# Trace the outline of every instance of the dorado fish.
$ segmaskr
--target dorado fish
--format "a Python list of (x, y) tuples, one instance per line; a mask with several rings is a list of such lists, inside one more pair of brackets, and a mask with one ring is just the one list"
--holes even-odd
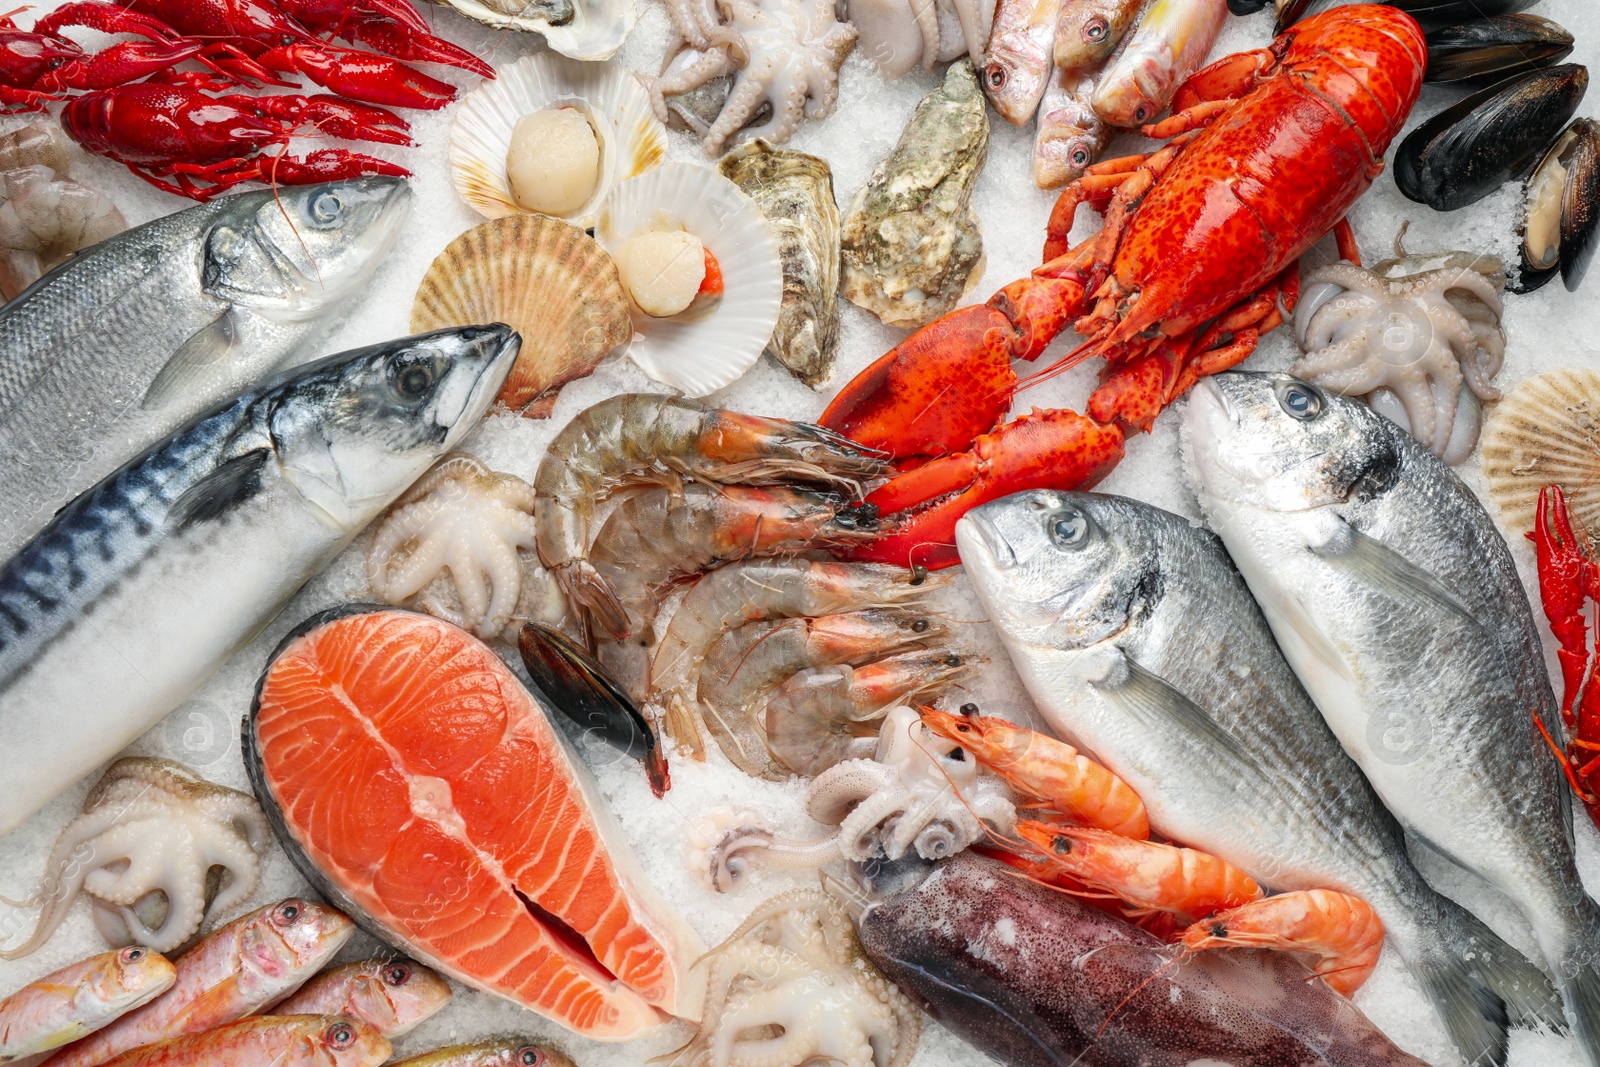
[(478, 423), (514, 360), (520, 340), (508, 327), (498, 325), (447, 330), (332, 356), (244, 395), (191, 423), (78, 498), (0, 570), (0, 777), (0, 833), (4, 833), (180, 705), (390, 502)]
[(1160, 834), (1225, 859), (1274, 891), (1333, 889), (1358, 896), (1378, 910), (1391, 944), (1416, 975), (1468, 1063), (1505, 1063), (1505, 1015), (1560, 1020), (1560, 1006), (1542, 973), (1459, 906), (1431, 889), (1407, 857), (1401, 832), (1326, 725), (1278, 650), (1266, 622), (1216, 537), (1163, 510), (1121, 497), (1042, 490), (1022, 493), (973, 509), (956, 527), (962, 562), (1029, 691), (1053, 727), (1089, 750), (1137, 791)]
[(1505, 894), (1529, 922), (1591, 1063), (1600, 1063), (1600, 910), (1585, 892), (1575, 866), (1569, 792), (1556, 758), (1536, 730), (1535, 715), (1556, 738), (1561, 728), (1531, 609), (1508, 548), (1480, 502), (1445, 465), (1403, 430), (1358, 401), (1334, 395), (1287, 375), (1230, 373), (1201, 381), (1185, 411), (1183, 428), (1189, 471), (1204, 511), (1260, 603), (1282, 650), (1332, 730), (1405, 829), (1410, 845), (1448, 859)]
[(992, 33), (979, 75), (984, 91), (997, 112), (1013, 125), (1023, 126), (1034, 116), (1052, 68), (1051, 43), (1062, 0), (999, 0)]
[(141, 947), (129, 947), (94, 956), (47, 975), (0, 1001), (0, 1064), (45, 1052), (86, 1036), (166, 992), (176, 980), (174, 965), (163, 956)]
[(1082, 177), (1085, 169), (1098, 161), (1112, 135), (1112, 129), (1100, 118), (1091, 105), (1095, 84), (1095, 76), (1057, 68), (1051, 71), (1050, 80), (1041, 99), (1037, 117), (1034, 165), (1036, 184), (1041, 189), (1057, 188)]
[(397, 237), (412, 195), (400, 178), (375, 177), (292, 189), (264, 190), (222, 197), (125, 232), (72, 257), (0, 310), (0, 513), (0, 559), (8, 557), (71, 499), (185, 423), (284, 366), (337, 305), (367, 280)]
[(852, 874), (869, 899), (852, 902), (862, 946), (874, 966), (944, 1025), (1006, 1067), (1425, 1067), (1422, 1061), (1400, 1051), (1352, 1005), (1287, 956), (1270, 953), (1205, 953), (1188, 957), (1127, 922), (1081, 903), (1071, 895), (1023, 877), (999, 862), (966, 852), (933, 866), (913, 856), (898, 864), (852, 864)]
[(1215, 42), (1228, 13), (1226, 0), (1153, 0), (1124, 50), (1107, 68), (1099, 80), (1093, 99), (1093, 107), (1106, 122), (1116, 127), (1137, 127), (1154, 121), (1168, 107), (1179, 86), (1201, 67)]

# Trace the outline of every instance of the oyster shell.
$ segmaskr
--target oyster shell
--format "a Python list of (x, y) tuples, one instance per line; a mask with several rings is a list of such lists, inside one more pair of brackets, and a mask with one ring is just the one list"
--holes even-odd
[(634, 308), (632, 312), (634, 339), (628, 354), (649, 376), (697, 398), (731, 383), (757, 361), (769, 342), (779, 315), (783, 291), (783, 276), (773, 231), (758, 206), (735, 185), (710, 168), (674, 162), (617, 185), (602, 206), (594, 228), (597, 241), (613, 253), (634, 237), (652, 230), (682, 228), (697, 237), (718, 262), (724, 285), (722, 300), (704, 314), (655, 319)]
[(585, 114), (601, 144), (600, 174), (594, 192), (582, 206), (564, 219), (583, 228), (591, 225), (601, 203), (616, 184), (659, 165), (666, 156), (666, 132), (653, 113), (648, 95), (627, 70), (610, 64), (586, 63), (542, 52), (501, 68), (496, 79), (484, 82), (462, 100), (451, 131), (450, 148), (453, 181), (461, 198), (486, 218), (495, 218), (523, 212), (512, 196), (507, 177), (507, 158), (514, 126), (522, 116), (551, 107), (572, 107)]
[(447, 6), (468, 17), (492, 27), (539, 33), (556, 52), (574, 59), (589, 61), (606, 60), (614, 55), (637, 20), (636, 0), (430, 0), (435, 4)]
[(973, 185), (986, 159), (989, 131), (985, 99), (971, 63), (964, 59), (948, 67), (943, 83), (920, 102), (891, 154), (882, 161), (852, 201), (842, 232), (843, 295), (892, 326), (917, 328), (953, 309), (982, 273), (984, 261), (980, 228), (970, 204)]
[(527, 340), (497, 399), (530, 418), (548, 417), (562, 384), (588, 375), (611, 350), (627, 342), (633, 333), (628, 300), (611, 257), (586, 233), (560, 220), (541, 215), (513, 215), (483, 223), (458, 236), (432, 263), (416, 293), (409, 329), (414, 333), (467, 324), (501, 322), (512, 326)]
[(778, 320), (766, 350), (812, 389), (823, 386), (833, 373), (839, 334), (838, 286), (839, 274), (840, 220), (828, 164), (820, 158), (791, 149), (777, 148), (758, 138), (731, 151), (719, 162), (719, 170), (755, 201), (774, 231), (782, 267), (783, 295)]

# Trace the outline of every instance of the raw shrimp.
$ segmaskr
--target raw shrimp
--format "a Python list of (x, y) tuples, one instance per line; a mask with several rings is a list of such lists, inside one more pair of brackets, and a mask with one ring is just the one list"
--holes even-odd
[(1261, 948), (1317, 955), (1313, 968), (1335, 991), (1348, 996), (1361, 986), (1376, 967), (1384, 942), (1384, 926), (1375, 911), (1359, 898), (1331, 890), (1315, 889), (1271, 896), (1204, 919), (1185, 931), (1180, 942), (1189, 949), (1238, 948)]
[(663, 717), (667, 735), (699, 760), (704, 754), (695, 714), (697, 683), (700, 669), (713, 645), (727, 630), (760, 619), (822, 615), (878, 607), (915, 606), (943, 584), (932, 579), (913, 586), (909, 572), (895, 566), (790, 560), (737, 563), (709, 573), (683, 598), (660, 642), (651, 664), (650, 713)]
[(831, 487), (859, 499), (865, 482), (884, 473), (885, 465), (870, 452), (838, 435), (813, 425), (707, 408), (690, 400), (655, 394), (622, 394), (601, 402), (578, 414), (551, 442), (535, 477), (538, 549), (545, 566), (558, 576), (575, 608), (587, 608), (615, 638), (629, 636), (628, 618), (613, 592), (588, 559), (589, 531), (596, 504), (624, 484), (648, 481), (760, 485), (807, 484)]
[(49, 974), (0, 1001), (0, 1064), (52, 1050), (92, 1033), (165, 992), (176, 980), (175, 966), (163, 956), (141, 947), (131, 947), (96, 955)]
[(1131, 838), (1148, 839), (1149, 823), (1144, 803), (1129, 785), (1108, 769), (1082, 755), (1073, 746), (997, 717), (952, 714), (932, 708), (922, 709), (923, 722), (936, 733), (965, 747), (981, 764), (1006, 780), (1013, 790), (1083, 824)]
[(40, 164), (64, 175), (68, 170), (67, 139), (57, 125), (48, 121), (39, 121), (22, 126), (0, 136), (0, 171), (6, 171)]
[(9, 169), (0, 174), (0, 293), (9, 301), (69, 255), (127, 230), (127, 223), (113, 202), (106, 195), (60, 176), (53, 168), (40, 164)]
[(1206, 853), (1169, 844), (1131, 839), (1099, 829), (1060, 826), (1020, 819), (1014, 827), (1018, 835), (1038, 848), (1052, 870), (1092, 888), (1112, 894), (1131, 906), (1134, 913), (1167, 912), (1191, 922), (1263, 898), (1264, 892), (1256, 882), (1234, 866)]
[(882, 716), (893, 705), (930, 697), (969, 678), (978, 660), (954, 649), (946, 647), (904, 652), (855, 669), (847, 664), (806, 670), (796, 674), (767, 701), (764, 716), (769, 749), (777, 761), (802, 776), (812, 777), (846, 759), (870, 757), (877, 746)]
[(701, 669), (698, 684), (701, 721), (729, 759), (748, 774), (775, 779), (789, 778), (789, 770), (771, 759), (760, 709), (772, 689), (801, 670), (843, 664), (858, 665), (932, 641), (944, 633), (944, 625), (920, 611), (889, 608), (814, 617), (755, 622), (728, 632), (714, 646)]

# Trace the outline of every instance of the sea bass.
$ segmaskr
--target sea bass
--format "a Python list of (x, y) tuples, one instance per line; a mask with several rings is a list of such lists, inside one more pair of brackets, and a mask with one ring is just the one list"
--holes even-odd
[(992, 33), (979, 75), (985, 92), (996, 111), (1012, 125), (1023, 126), (1034, 116), (1052, 68), (1051, 43), (1062, 0), (999, 0)]
[(1119, 127), (1137, 127), (1154, 121), (1169, 105), (1179, 86), (1205, 62), (1228, 14), (1226, 0), (1153, 0), (1128, 44), (1100, 77), (1093, 99), (1094, 108), (1107, 123)]
[(513, 362), (520, 340), (507, 326), (451, 329), (332, 356), (249, 392), (184, 427), (77, 499), (0, 570), (0, 779), (0, 834), (9, 830), (181, 704), (392, 500), (477, 424)]
[(1136, 19), (1146, 0), (1064, 0), (1057, 19), (1053, 43), (1053, 62), (1060, 71), (1086, 73), (1112, 55)]
[(861, 944), (873, 964), (942, 1024), (1007, 1067), (1425, 1067), (1423, 1062), (1399, 1050), (1353, 1006), (1289, 957), (1272, 953), (1206, 953), (1190, 956), (1126, 922), (1016, 873), (1000, 862), (964, 852), (933, 867), (914, 857), (897, 865), (853, 865), (852, 873), (871, 899), (855, 906)]
[(1034, 165), (1036, 184), (1040, 189), (1055, 189), (1083, 176), (1085, 169), (1098, 161), (1112, 135), (1112, 130), (1093, 109), (1091, 101), (1095, 86), (1095, 75), (1056, 68), (1051, 71), (1049, 82), (1042, 96), (1037, 117)]
[(1553, 753), (1537, 734), (1534, 715), (1558, 738), (1562, 729), (1529, 602), (1507, 546), (1480, 502), (1446, 466), (1403, 430), (1356, 400), (1336, 396), (1286, 375), (1231, 373), (1201, 380), (1183, 416), (1187, 465), (1204, 511), (1260, 603), (1282, 650), (1332, 730), (1405, 829), (1410, 845), (1439, 854), (1501, 891), (1528, 919), (1590, 1062), (1600, 1064), (1600, 908), (1586, 895), (1575, 867), (1569, 791)]
[(1088, 749), (1134, 789), (1146, 804), (1151, 825), (1164, 836), (1223, 858), (1274, 891), (1333, 889), (1362, 898), (1377, 910), (1392, 944), (1422, 984), (1467, 1063), (1505, 1063), (1507, 1016), (1560, 1022), (1560, 1004), (1542, 973), (1466, 911), (1431, 889), (1408, 858), (1400, 829), (1334, 737), (1279, 652), (1265, 620), (1217, 537), (1168, 512), (1134, 500), (1088, 493), (1030, 491), (975, 508), (956, 527), (962, 562), (1029, 691), (1053, 728)]
[(48, 1067), (94, 1067), (135, 1048), (224, 1025), (257, 1012), (290, 993), (321, 969), (354, 934), (354, 924), (338, 911), (292, 897), (243, 916), (208, 935), (176, 961), (176, 981), (163, 995), (46, 1061)]
[(376, 1067), (387, 1060), (393, 1050), (390, 1042), (365, 1023), (349, 1017), (302, 1015), (298, 1016), (266, 1016), (240, 1021), (208, 1031), (172, 1039), (131, 1051), (108, 1062), (107, 1067), (322, 1067)]
[(45, 976), (0, 1001), (0, 1064), (45, 1052), (86, 1036), (167, 991), (177, 979), (174, 965), (163, 956), (141, 947), (130, 947), (96, 955)]
[(169, 215), (96, 245), (65, 262), (0, 310), (0, 487), (0, 558), (8, 557), (65, 503), (183, 424), (286, 364), (334, 308), (368, 279), (396, 239), (412, 196), (400, 178), (374, 177), (307, 187), (239, 193)]

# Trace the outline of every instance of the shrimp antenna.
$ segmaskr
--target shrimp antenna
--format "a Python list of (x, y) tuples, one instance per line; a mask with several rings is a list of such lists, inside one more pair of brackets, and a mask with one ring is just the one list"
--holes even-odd
[(1096, 1032), (1096, 1040), (1098, 1041), (1120, 1010), (1143, 991), (1147, 986), (1161, 976), (1168, 969), (1180, 963), (1193, 954), (1192, 950), (1184, 949), (1142, 981), (1117, 1004), (1106, 1017)]

